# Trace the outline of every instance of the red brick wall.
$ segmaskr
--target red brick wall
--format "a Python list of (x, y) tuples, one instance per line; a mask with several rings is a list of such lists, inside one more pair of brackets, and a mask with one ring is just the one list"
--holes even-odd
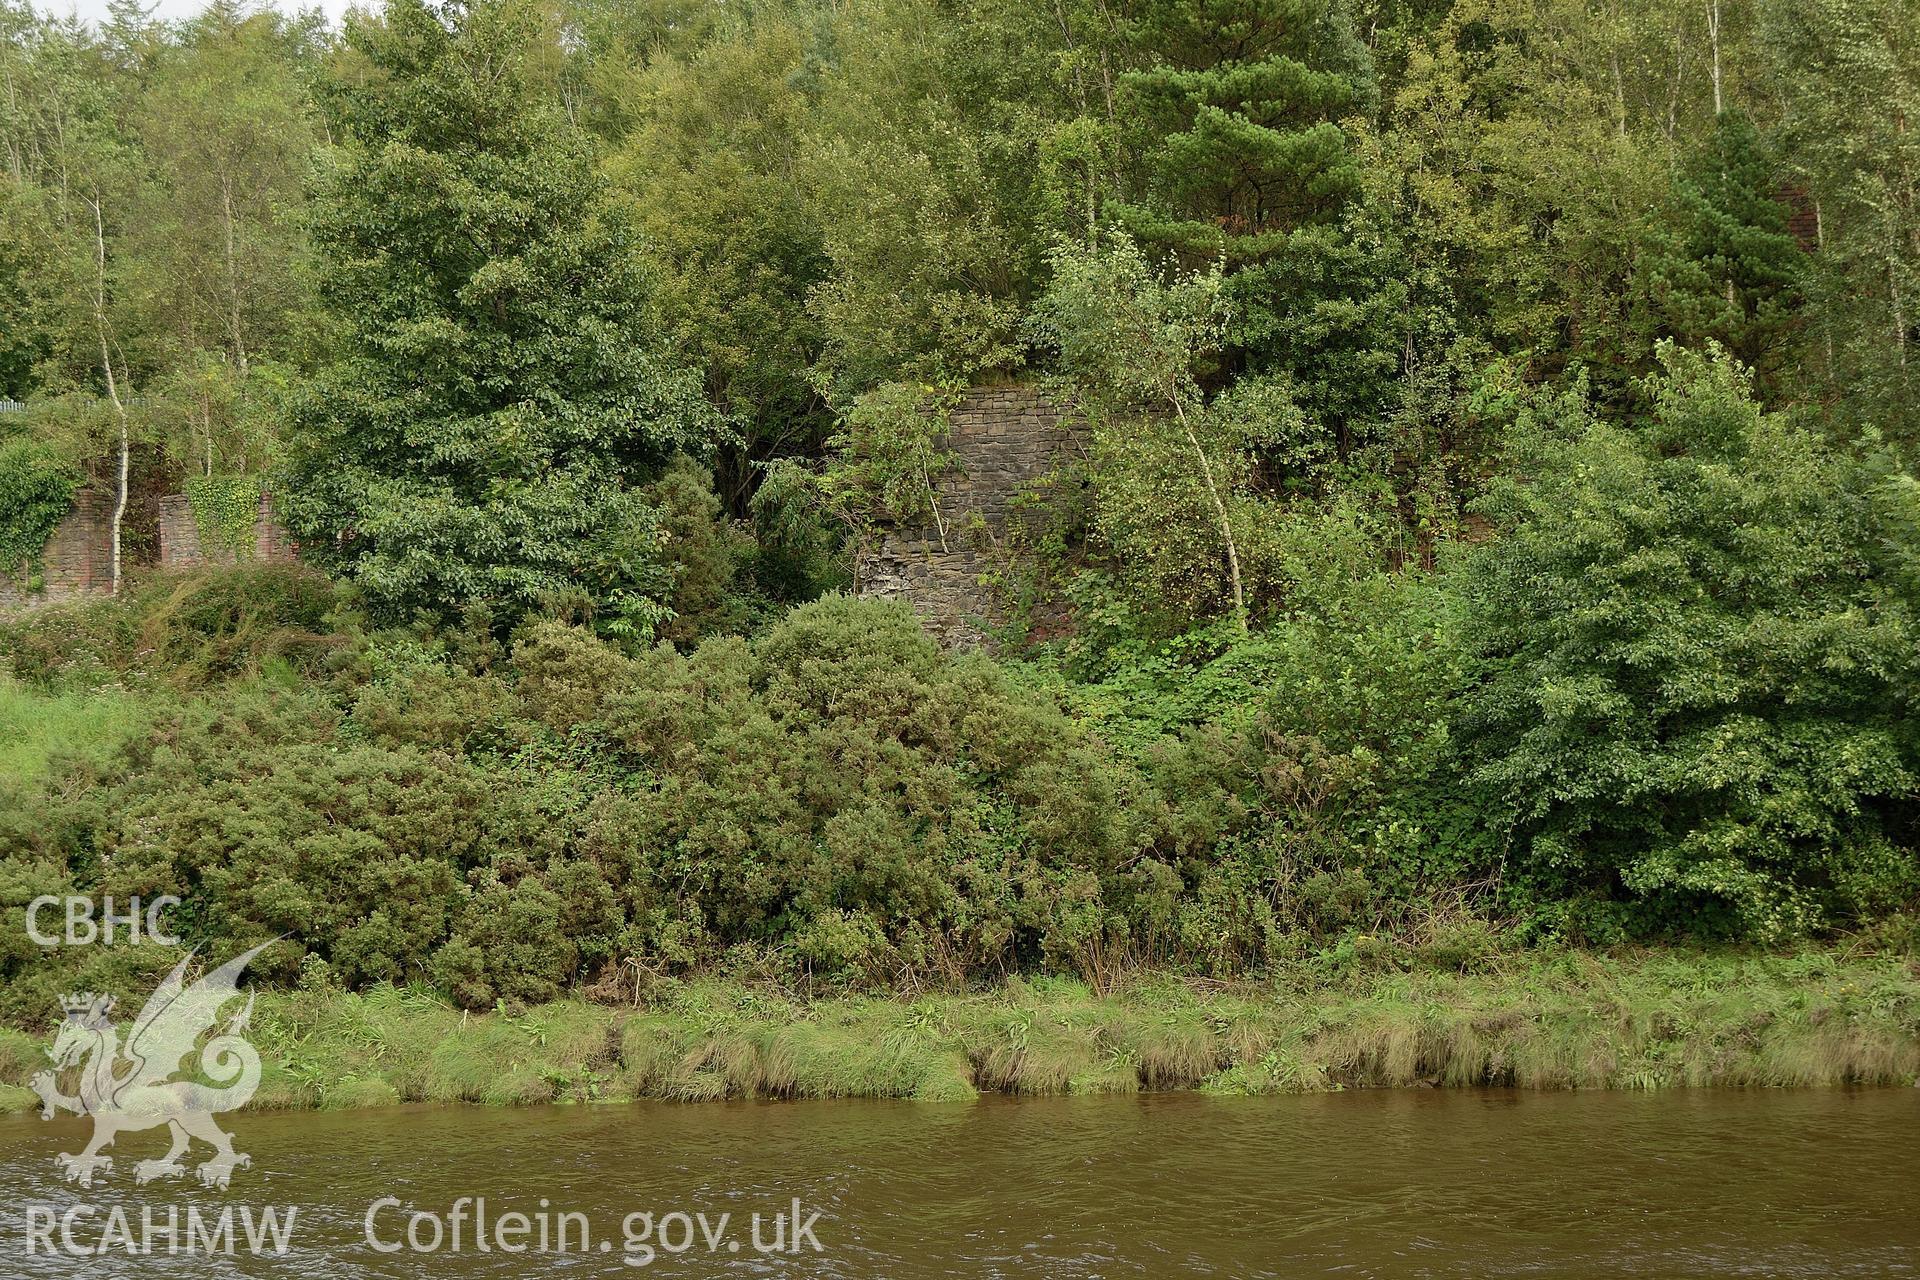
[[(159, 531), (159, 561), (163, 568), (187, 568), (209, 563), (232, 564), (236, 558), (231, 551), (217, 547), (210, 555), (201, 548), (198, 527), (185, 494), (170, 494), (160, 498)], [(297, 547), (274, 516), (271, 495), (263, 492), (260, 499), (254, 532), (253, 559), (264, 562), (285, 563), (297, 559)]]
[[(111, 547), (112, 493), (86, 486), (77, 492), (73, 507), (54, 530), (38, 562), (14, 567), (10, 573), (0, 573), (0, 609), (18, 608), (92, 595), (111, 593)], [(185, 495), (173, 494), (159, 497), (157, 525), (160, 564), (166, 568), (187, 568), (210, 562), (199, 546), (198, 531)], [(283, 564), (297, 559), (297, 546), (274, 516), (270, 495), (263, 494), (255, 526), (254, 559)], [(130, 499), (128, 520), (123, 527), (123, 568), (135, 563), (138, 537), (134, 524), (136, 513)], [(233, 554), (222, 550), (211, 558), (213, 563), (233, 563)], [(26, 590), (36, 572), (43, 585), (40, 591)]]
[(111, 540), (112, 496), (88, 487), (77, 492), (73, 507), (53, 531), (40, 560), (44, 589), (38, 593), (25, 592), (29, 571), (36, 566), (17, 566), (11, 575), (0, 576), (0, 607), (56, 601), (91, 594), (105, 594), (111, 590)]

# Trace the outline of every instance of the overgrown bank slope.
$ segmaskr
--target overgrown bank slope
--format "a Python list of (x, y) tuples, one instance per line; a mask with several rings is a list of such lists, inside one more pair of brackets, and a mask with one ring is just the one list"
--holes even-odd
[[(1263, 984), (1191, 984), (1167, 977), (1144, 979), (1104, 998), (1069, 980), (1012, 981), (989, 994), (808, 1001), (740, 982), (661, 983), (636, 1006), (567, 1001), (515, 1013), (466, 1015), (422, 992), (383, 987), (358, 996), (314, 984), (261, 999), (254, 1037), (268, 1063), (256, 1107), (367, 1107), (413, 1101), (503, 1104), (660, 1099), (868, 1096), (956, 1102), (981, 1091), (1095, 1093), (1194, 1088), (1223, 1093), (1273, 1093), (1356, 1087), (1496, 1084), (1535, 1088), (1912, 1084), (1920, 1073), (1920, 979), (1909, 962), (1818, 953), (1769, 958), (1653, 953), (1615, 957), (1570, 953), (1507, 959), (1484, 973), (1397, 972), (1391, 963), (1345, 971), (1305, 968)], [(21, 1110), (38, 1104), (22, 1084), (39, 1063), (31, 1037), (0, 1031), (0, 1105)]]
[[(210, 957), (286, 934), (255, 965), (264, 1106), (755, 1096), (968, 1097), (973, 1091), (1280, 1090), (1431, 1083), (1554, 1087), (1910, 1083), (1920, 1074), (1920, 980), (1910, 916), (1887, 910), (1841, 934), (1728, 949), (1706, 927), (1653, 948), (1575, 930), (1635, 920), (1629, 899), (1551, 897), (1508, 864), (1494, 819), (1476, 807), (1444, 718), (1454, 677), (1418, 579), (1348, 610), (1345, 627), (1300, 622), (1193, 655), (1164, 651), (1094, 679), (940, 653), (902, 610), (834, 598), (802, 609), (754, 636), (625, 654), (575, 627), (536, 622), (513, 636), (366, 632), (324, 578), (264, 568), (160, 583), (125, 604), (32, 616), (8, 630), (0, 719), (13, 727), (0, 873), (0, 1086), (22, 1108), (62, 991), (109, 991), (134, 1010), (179, 954), (163, 946), (39, 949), (26, 942), (25, 905), (37, 894), (180, 896), (172, 927)], [(1358, 669), (1355, 647), (1392, 659)]]
[[(276, 937), (251, 976), (270, 987), (322, 979), (344, 991), (419, 986), (471, 1012), (542, 1005), (584, 993), (630, 995), (634, 976), (753, 972), (780, 989), (847, 995), (983, 989), (1016, 974), (1070, 978), (1104, 993), (1151, 971), (1210, 981), (1263, 981), (1321, 957), (1405, 953), (1421, 968), (1470, 972), (1533, 948), (1737, 940), (1778, 949), (1864, 936), (1875, 954), (1910, 955), (1912, 858), (1864, 820), (1866, 801), (1805, 759), (1771, 770), (1772, 792), (1727, 785), (1720, 809), (1676, 764), (1674, 795), (1562, 804), (1567, 830), (1516, 841), (1508, 785), (1485, 783), (1467, 739), (1481, 692), (1448, 642), (1447, 601), (1418, 575), (1378, 579), (1351, 592), (1334, 618), (1300, 618), (1249, 636), (1190, 637), (1190, 648), (1110, 649), (1100, 672), (942, 653), (903, 608), (830, 596), (751, 634), (626, 653), (582, 628), (536, 620), (511, 633), (367, 631), (325, 578), (278, 568), (157, 582), (128, 603), (33, 615), (0, 636), (14, 678), (0, 692), (18, 766), (0, 787), (0, 1023), (38, 1027), (60, 992), (87, 988), (135, 1000), (174, 962), (166, 947), (39, 948), (27, 941), (25, 907), (37, 895), (180, 897), (172, 925), (189, 945), (227, 955)], [(1857, 765), (1877, 732), (1812, 725), (1799, 705), (1792, 733), (1832, 743)], [(1628, 828), (1626, 816), (1658, 811), (1690, 821), (1701, 861), (1683, 863), (1674, 830)]]

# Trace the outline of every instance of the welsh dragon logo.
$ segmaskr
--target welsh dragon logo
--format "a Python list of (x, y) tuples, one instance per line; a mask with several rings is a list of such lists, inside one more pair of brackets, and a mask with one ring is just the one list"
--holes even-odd
[[(64, 1018), (49, 1054), (55, 1069), (39, 1073), (30, 1083), (42, 1101), (45, 1120), (64, 1109), (94, 1119), (93, 1138), (80, 1154), (62, 1153), (55, 1159), (69, 1181), (91, 1188), (95, 1174), (111, 1171), (112, 1158), (101, 1153), (120, 1133), (168, 1126), (173, 1145), (164, 1157), (139, 1161), (134, 1170), (137, 1183), (184, 1176), (182, 1161), (195, 1137), (213, 1146), (216, 1153), (195, 1169), (203, 1186), (227, 1188), (233, 1171), (250, 1163), (212, 1117), (245, 1106), (258, 1086), (262, 1067), (256, 1051), (243, 1036), (253, 1008), (252, 997), (198, 1053), (199, 1071), (213, 1086), (181, 1078), (183, 1061), (215, 1024), (222, 1007), (239, 995), (238, 980), (245, 968), (269, 943), (252, 949), (187, 985), (184, 978), (193, 954), (182, 960), (146, 1003), (123, 1043), (119, 1027), (112, 1020), (113, 998), (87, 993), (62, 997)], [(56, 1073), (80, 1066), (77, 1097), (59, 1093)]]

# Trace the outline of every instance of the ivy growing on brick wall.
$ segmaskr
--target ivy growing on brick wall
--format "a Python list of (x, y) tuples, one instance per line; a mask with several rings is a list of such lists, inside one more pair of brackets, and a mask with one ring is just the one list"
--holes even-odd
[(254, 549), (256, 520), (262, 488), (261, 479), (256, 475), (214, 475), (191, 477), (185, 482), (184, 491), (194, 518), (203, 554), (212, 554), (216, 548), (231, 552), (237, 557), (249, 557)]
[(78, 478), (74, 469), (46, 444), (25, 437), (0, 440), (0, 571), (12, 575), (37, 563), (55, 526), (69, 510)]

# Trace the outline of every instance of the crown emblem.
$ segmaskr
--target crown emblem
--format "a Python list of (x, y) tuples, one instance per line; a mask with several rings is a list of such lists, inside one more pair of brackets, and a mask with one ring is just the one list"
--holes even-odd
[(95, 1022), (104, 1020), (115, 1004), (113, 997), (90, 992), (62, 996), (60, 1001), (63, 1012), (68, 1020), (83, 1022)]

